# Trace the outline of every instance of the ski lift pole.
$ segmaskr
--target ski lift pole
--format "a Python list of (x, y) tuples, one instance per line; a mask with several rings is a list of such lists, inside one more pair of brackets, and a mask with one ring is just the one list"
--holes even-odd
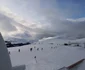
[(34, 59), (35, 57), (36, 64), (37, 62), (36, 56), (35, 55)]

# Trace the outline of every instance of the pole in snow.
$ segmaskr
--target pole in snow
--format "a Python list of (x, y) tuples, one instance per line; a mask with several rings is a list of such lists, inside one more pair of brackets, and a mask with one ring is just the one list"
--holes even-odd
[(37, 64), (37, 60), (35, 55), (34, 58)]

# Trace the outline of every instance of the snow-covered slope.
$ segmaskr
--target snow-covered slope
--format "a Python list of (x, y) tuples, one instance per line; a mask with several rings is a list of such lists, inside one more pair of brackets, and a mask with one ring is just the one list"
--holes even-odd
[[(63, 45), (65, 43), (74, 42), (76, 41), (70, 40), (63, 40), (54, 38), (50, 38), (48, 39), (41, 40), (38, 42), (34, 43), (30, 45), (19, 47), (14, 48), (10, 48), (8, 49), (10, 53), (10, 55), (9, 53), (11, 59), (12, 65), (13, 66), (25, 65), (26, 66), (26, 70), (57, 70), (63, 67), (67, 67), (72, 64), (80, 60), (85, 58), (85, 48), (80, 46), (80, 47), (67, 46)], [(29, 49), (32, 48), (32, 51)]]

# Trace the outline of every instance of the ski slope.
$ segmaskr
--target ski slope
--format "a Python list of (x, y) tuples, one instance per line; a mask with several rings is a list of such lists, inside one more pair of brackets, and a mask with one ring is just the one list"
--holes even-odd
[[(20, 47), (8, 48), (8, 52), (9, 50), (10, 54), (9, 53), (11, 60), (13, 68), (15, 66), (25, 65), (26, 67), (26, 69), (24, 70), (57, 70), (63, 67), (67, 67), (72, 64), (80, 60), (85, 58), (85, 48), (81, 46), (80, 47), (66, 46), (62, 44), (67, 43), (69, 43), (69, 40), (64, 40), (53, 38), (48, 39), (41, 40), (38, 42), (34, 43), (30, 45)], [(84, 70), (82, 69), (81, 68), (83, 68), (85, 66), (85, 65), (82, 65), (84, 66), (77, 70)], [(74, 42), (76, 41), (70, 40), (70, 42)], [(32, 51), (30, 51), (30, 48), (32, 48)], [(36, 55), (36, 59), (35, 57)]]

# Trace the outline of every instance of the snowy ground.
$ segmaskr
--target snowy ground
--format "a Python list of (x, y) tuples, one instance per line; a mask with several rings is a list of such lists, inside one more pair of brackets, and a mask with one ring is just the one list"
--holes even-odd
[[(13, 68), (15, 66), (24, 65), (26, 66), (26, 70), (56, 70), (61, 68), (65, 66), (66, 67), (80, 60), (85, 58), (85, 48), (83, 47), (78, 47), (66, 46), (62, 45), (67, 42), (69, 42), (69, 40), (62, 40), (54, 38), (52, 39), (43, 40), (33, 44), (25, 46), (13, 48), (9, 48), (8, 50), (10, 51), (10, 56)], [(30, 52), (30, 48), (33, 48), (32, 52), (31, 50)], [(34, 58), (36, 55), (36, 59)], [(39, 50), (36, 49), (39, 48)], [(19, 51), (20, 48), (20, 53)], [(43, 51), (42, 49), (43, 47)]]

